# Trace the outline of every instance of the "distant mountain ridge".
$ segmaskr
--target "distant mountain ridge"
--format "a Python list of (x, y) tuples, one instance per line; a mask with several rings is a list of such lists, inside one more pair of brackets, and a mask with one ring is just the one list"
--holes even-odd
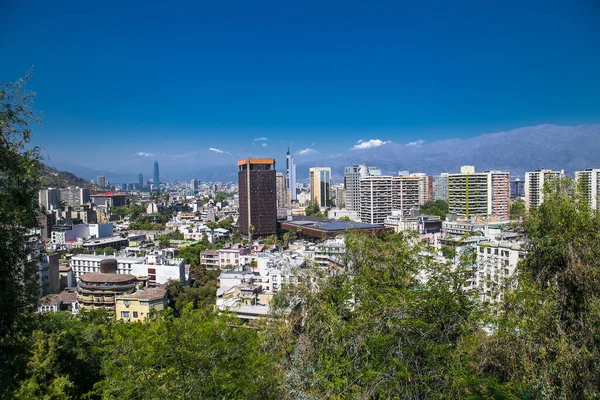
[[(359, 163), (365, 163), (380, 168), (383, 173), (396, 175), (399, 170), (408, 170), (412, 172), (424, 172), (431, 175), (447, 172), (458, 172), (461, 165), (474, 165), (477, 171), (496, 169), (507, 170), (514, 176), (524, 176), (525, 172), (542, 168), (563, 169), (568, 173), (588, 168), (600, 168), (600, 125), (560, 126), (549, 124), (520, 128), (504, 132), (486, 134), (467, 139), (450, 139), (416, 145), (389, 143), (375, 148), (351, 151), (344, 155), (315, 162), (298, 164), (304, 169), (312, 165), (331, 166), (333, 175), (339, 179), (343, 173), (343, 167)], [(308, 175), (302, 170), (302, 176)]]
[[(396, 175), (399, 170), (406, 170), (434, 175), (444, 172), (459, 172), (461, 165), (474, 165), (477, 171), (496, 169), (509, 171), (513, 177), (524, 177), (525, 172), (542, 168), (561, 169), (570, 174), (577, 170), (589, 168), (600, 168), (600, 125), (559, 126), (550, 124), (519, 128), (503, 132), (485, 134), (466, 139), (446, 139), (429, 143), (419, 141), (409, 144), (390, 142), (378, 147), (359, 150), (351, 150), (343, 154), (306, 161), (296, 156), (298, 180), (308, 179), (309, 168), (315, 166), (331, 166), (333, 179), (339, 182), (343, 177), (344, 167), (354, 164), (366, 164), (380, 168), (384, 174)], [(237, 181), (237, 165), (205, 165), (200, 163), (195, 167), (186, 166), (174, 171), (169, 171), (169, 176), (180, 181), (188, 181), (194, 177), (203, 181)], [(137, 174), (95, 170), (87, 167), (70, 164), (61, 164), (60, 169), (67, 169), (80, 176), (94, 178), (98, 175), (106, 176), (110, 182), (137, 182)]]

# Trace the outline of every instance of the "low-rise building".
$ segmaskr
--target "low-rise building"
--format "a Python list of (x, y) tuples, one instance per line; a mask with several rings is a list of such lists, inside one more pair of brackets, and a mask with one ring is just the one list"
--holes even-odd
[(78, 302), (81, 309), (103, 309), (111, 311), (115, 310), (116, 297), (135, 292), (139, 280), (134, 275), (117, 273), (117, 259), (103, 259), (100, 263), (100, 271), (83, 274), (79, 277), (77, 290), (78, 296)]
[(521, 243), (502, 241), (479, 242), (476, 246), (477, 261), (471, 278), (466, 283), (465, 290), (477, 289), (481, 302), (495, 302), (504, 300), (503, 290), (512, 287), (515, 283), (514, 277), (517, 270), (517, 266), (519, 261), (525, 258), (526, 254)]
[(167, 299), (165, 287), (149, 287), (131, 293), (118, 295), (115, 300), (115, 317), (122, 320), (134, 322), (139, 321), (143, 321), (150, 316), (151, 312), (164, 310), (167, 306)]
[[(122, 274), (131, 274), (140, 277), (147, 277), (152, 284), (165, 284), (170, 279), (186, 282), (185, 275), (184, 259), (180, 258), (169, 258), (168, 253), (164, 251), (159, 254), (149, 254), (144, 257), (130, 257), (118, 255), (114, 257), (117, 261), (117, 273)], [(107, 256), (92, 254), (81, 254), (71, 258), (71, 266), (76, 282), (84, 274), (98, 272), (100, 271), (100, 263)]]

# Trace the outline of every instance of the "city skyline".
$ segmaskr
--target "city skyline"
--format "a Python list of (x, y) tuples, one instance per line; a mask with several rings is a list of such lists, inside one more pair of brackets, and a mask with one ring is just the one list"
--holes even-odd
[[(129, 4), (118, 13), (107, 13), (82, 2), (61, 6), (39, 4), (34, 7), (3, 6), (9, 22), (2, 27), (6, 39), (0, 47), (9, 57), (0, 68), (4, 80), (18, 80), (31, 65), (36, 66), (29, 87), (37, 92), (36, 109), (44, 114), (43, 124), (35, 127), (34, 144), (41, 146), (54, 166), (72, 164), (95, 169), (152, 173), (141, 168), (149, 160), (158, 160), (166, 173), (174, 165), (183, 170), (212, 165), (226, 165), (249, 155), (276, 157), (282, 166), (286, 147), (291, 146), (299, 166), (306, 161), (320, 161), (391, 145), (416, 146), (446, 139), (462, 139), (539, 124), (576, 125), (600, 123), (597, 70), (600, 66), (600, 28), (591, 16), (598, 10), (584, 2), (563, 4), (534, 1), (526, 4), (517, 3), (453, 5), (439, 2), (425, 6), (401, 4), (370, 6), (348, 3), (342, 8), (326, 3), (288, 10), (273, 6), (263, 8), (240, 4), (234, 11), (216, 4), (186, 8)], [(102, 136), (93, 153), (86, 151), (89, 137)], [(146, 21), (138, 25), (130, 21)]]

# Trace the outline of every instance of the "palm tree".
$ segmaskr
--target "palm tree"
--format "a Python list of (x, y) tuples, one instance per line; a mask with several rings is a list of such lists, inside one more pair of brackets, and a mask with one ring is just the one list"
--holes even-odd
[(248, 227), (249, 235), (249, 241), (252, 242), (252, 235), (255, 230), (255, 228), (251, 223)]

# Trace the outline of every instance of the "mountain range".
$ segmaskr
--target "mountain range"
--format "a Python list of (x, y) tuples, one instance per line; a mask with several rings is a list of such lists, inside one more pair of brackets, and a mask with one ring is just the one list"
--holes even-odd
[[(510, 171), (513, 177), (524, 177), (524, 172), (542, 168), (563, 169), (568, 173), (587, 168), (600, 168), (600, 125), (560, 126), (549, 124), (514, 129), (506, 132), (486, 134), (466, 139), (451, 139), (427, 142), (421, 140), (407, 144), (392, 142), (382, 142), (376, 147), (352, 150), (336, 155), (304, 161), (297, 158), (297, 175), (300, 180), (308, 178), (308, 169), (313, 166), (328, 166), (332, 168), (333, 180), (340, 181), (343, 177), (344, 167), (354, 164), (367, 164), (380, 168), (384, 174), (396, 175), (400, 169), (412, 172), (424, 172), (432, 176), (443, 172), (458, 172), (461, 165), (475, 165), (477, 172), (492, 169)], [(186, 181), (194, 177), (204, 181), (237, 181), (237, 165), (199, 165), (193, 168), (187, 167), (170, 174), (178, 179)], [(58, 163), (57, 167), (69, 171), (86, 179), (92, 179), (101, 174), (113, 183), (137, 181), (137, 173), (117, 173), (113, 171), (101, 171), (72, 164)]]

